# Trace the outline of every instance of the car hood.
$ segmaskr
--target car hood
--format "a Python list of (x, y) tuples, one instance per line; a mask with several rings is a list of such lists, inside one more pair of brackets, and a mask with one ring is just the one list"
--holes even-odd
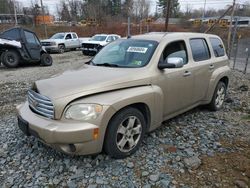
[(149, 74), (145, 74), (144, 68), (141, 72), (136, 68), (119, 68), (101, 67), (95, 66), (85, 65), (79, 70), (73, 70), (67, 71), (59, 75), (44, 80), (36, 81), (35, 86), (39, 93), (48, 97), (53, 100), (65, 98), (72, 98), (69, 100), (73, 100), (77, 98), (97, 93), (124, 88), (146, 85), (150, 84)]
[(85, 41), (82, 43), (91, 44), (96, 44), (105, 45), (107, 43), (104, 41)]

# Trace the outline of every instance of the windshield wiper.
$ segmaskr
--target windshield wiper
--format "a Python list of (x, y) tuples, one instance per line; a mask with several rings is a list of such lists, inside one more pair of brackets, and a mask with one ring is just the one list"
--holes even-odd
[(105, 63), (101, 63), (103, 64), (93, 64), (96, 66), (100, 66), (113, 67), (119, 67), (119, 65), (115, 64)]

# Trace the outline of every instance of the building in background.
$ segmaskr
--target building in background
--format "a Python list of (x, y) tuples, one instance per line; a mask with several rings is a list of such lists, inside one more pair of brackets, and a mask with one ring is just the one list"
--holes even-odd
[(35, 23), (36, 25), (40, 25), (46, 23), (44, 24), (50, 25), (54, 24), (54, 19), (55, 21), (54, 16), (48, 15), (43, 15), (45, 16), (41, 15), (37, 15), (35, 18)]

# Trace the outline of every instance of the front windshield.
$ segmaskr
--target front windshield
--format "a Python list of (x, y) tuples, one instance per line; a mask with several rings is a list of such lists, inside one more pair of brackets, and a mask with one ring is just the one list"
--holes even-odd
[(51, 38), (52, 39), (64, 39), (65, 34), (63, 33), (56, 33), (58, 34), (54, 34)]
[(103, 66), (107, 65), (114, 67), (119, 67), (136, 68), (145, 66), (150, 60), (159, 42), (148, 40), (124, 39), (120, 39), (111, 43), (105, 47), (93, 58), (92, 63), (95, 65), (100, 66), (104, 65)]
[(105, 35), (96, 35), (94, 36), (89, 40), (94, 41), (105, 41), (105, 40), (107, 36)]

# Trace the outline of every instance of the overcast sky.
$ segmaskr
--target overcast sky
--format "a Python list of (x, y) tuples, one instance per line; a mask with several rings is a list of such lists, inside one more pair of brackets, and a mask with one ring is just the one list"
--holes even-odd
[[(181, 6), (181, 10), (185, 10), (187, 5), (193, 9), (205, 8), (204, 7), (205, 0), (179, 0), (180, 6)], [(219, 9), (223, 8), (228, 5), (232, 5), (233, 0), (206, 0), (206, 9), (212, 9), (210, 8)], [(60, 0), (43, 0), (44, 5), (49, 7), (50, 12), (56, 14), (56, 5), (60, 3)], [(148, 0), (148, 1), (150, 4), (150, 11), (152, 15), (156, 10), (156, 7), (158, 0)], [(22, 6), (29, 6), (31, 1), (31, 0), (15, 0), (20, 2), (24, 5)], [(236, 2), (242, 4), (247, 2), (248, 1), (249, 3), (249, 0), (236, 0)], [(40, 4), (40, 0), (33, 0), (34, 1), (38, 1)]]

